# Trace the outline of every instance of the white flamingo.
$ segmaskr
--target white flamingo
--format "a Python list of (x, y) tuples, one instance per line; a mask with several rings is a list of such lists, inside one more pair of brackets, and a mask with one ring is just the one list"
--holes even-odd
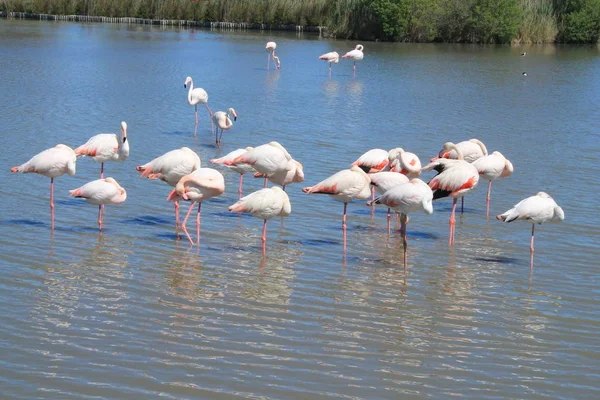
[(353, 60), (353, 65), (354, 75), (356, 72), (356, 62), (363, 60), (364, 56), (363, 52), (364, 46), (360, 44), (358, 44), (355, 48), (355, 49), (348, 52), (344, 55), (343, 54), (342, 58), (349, 58)]
[(319, 56), (319, 59), (327, 62), (329, 67), (329, 75), (331, 76), (332, 67), (332, 63), (339, 63), (339, 59), (340, 57), (338, 53), (334, 51), (335, 52), (329, 52)]
[[(209, 112), (209, 117), (212, 117), (212, 112), (208, 105), (208, 93), (202, 88), (194, 88), (193, 82), (192, 78), (188, 76), (183, 84), (185, 89), (189, 84), (188, 97), (187, 99), (189, 104), (194, 106), (195, 112), (195, 124), (198, 125), (198, 117), (197, 104), (204, 104)], [(211, 121), (212, 124), (212, 118)]]
[(100, 230), (102, 230), (102, 209), (99, 207), (108, 204), (117, 204), (122, 203), (126, 200), (127, 196), (125, 189), (119, 185), (117, 181), (111, 177), (107, 177), (92, 181), (76, 189), (69, 191), (70, 195), (77, 198), (84, 198), (88, 203), (99, 206), (98, 217), (98, 225)]
[(254, 169), (251, 165), (243, 163), (239, 163), (235, 165), (227, 165), (227, 163), (230, 163), (238, 157), (244, 154), (253, 149), (253, 147), (247, 147), (244, 149), (238, 149), (231, 152), (220, 158), (210, 160), (211, 163), (221, 165), (225, 165), (230, 169), (240, 174), (238, 193), (240, 199), (242, 196), (243, 175), (250, 172), (254, 171)]
[(304, 178), (303, 167), (301, 163), (297, 161), (292, 159), (291, 162), (293, 167), (288, 171), (283, 170), (275, 173), (267, 177), (264, 173), (256, 172), (254, 175), (255, 178), (266, 178), (272, 183), (277, 185), (281, 185), (283, 190), (285, 191), (286, 186), (290, 184), (295, 183), (303, 182)]
[(388, 156), (389, 160), (388, 167), (390, 171), (400, 173), (407, 176), (409, 179), (418, 178), (421, 173), (421, 163), (419, 157), (413, 153), (404, 151), (402, 148), (391, 149)]
[[(371, 184), (380, 195), (382, 195), (391, 189), (401, 184), (408, 183), (409, 181), (408, 177), (402, 174), (394, 172), (389, 171), (377, 172), (379, 173), (370, 174)], [(388, 207), (387, 220), (388, 236), (391, 232), (391, 217), (390, 208)], [(373, 199), (370, 204), (375, 204)]]
[[(234, 108), (228, 108), (227, 112), (219, 111), (215, 112), (212, 116), (212, 121), (214, 126), (216, 126), (216, 144), (220, 147), (221, 140), (222, 136), (224, 130), (228, 130), (233, 127), (233, 123), (231, 119), (232, 116), (234, 121), (236, 121), (238, 116)], [(219, 129), (221, 129), (221, 134), (219, 137)]]
[(265, 175), (264, 187), (267, 187), (267, 177), (285, 171), (290, 171), (294, 166), (291, 156), (283, 146), (277, 142), (271, 142), (252, 149), (241, 155), (232, 161), (225, 161), (224, 165), (233, 166), (241, 164), (246, 164), (251, 165), (256, 171)]
[(473, 166), (478, 170), (480, 177), (489, 181), (486, 199), (486, 217), (489, 217), (489, 213), (491, 194), (492, 181), (499, 178), (503, 178), (511, 175), (514, 169), (512, 163), (507, 159), (498, 151), (495, 151), (491, 154), (480, 158), (473, 162)]
[(121, 138), (119, 139), (116, 134), (110, 133), (103, 133), (93, 136), (84, 144), (78, 147), (74, 150), (77, 156), (86, 156), (90, 157), (96, 162), (101, 162), (101, 167), (100, 178), (104, 178), (104, 163), (108, 161), (124, 162), (128, 157), (130, 152), (129, 143), (127, 136), (127, 122), (121, 121)]
[(267, 70), (270, 70), (270, 58), (275, 58), (275, 50), (277, 46), (275, 42), (271, 41), (269, 43), (268, 41), (265, 47), (265, 48), (268, 54), (267, 55)]

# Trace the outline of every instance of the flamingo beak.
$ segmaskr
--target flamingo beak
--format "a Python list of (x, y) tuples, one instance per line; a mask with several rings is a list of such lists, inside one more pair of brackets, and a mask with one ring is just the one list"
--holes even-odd
[(182, 193), (180, 194), (183, 199), (185, 200), (189, 200), (188, 196), (184, 193)]
[(186, 88), (187, 87), (185, 83), (184, 84), (184, 88)]

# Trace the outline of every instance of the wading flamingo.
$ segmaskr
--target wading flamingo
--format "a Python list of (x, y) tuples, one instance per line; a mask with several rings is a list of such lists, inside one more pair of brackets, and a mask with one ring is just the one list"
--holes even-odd
[(263, 228), (261, 237), (263, 255), (266, 251), (266, 243), (267, 221), (278, 216), (285, 217), (289, 216), (291, 212), (291, 204), (288, 195), (280, 188), (275, 186), (270, 188), (263, 188), (244, 197), (228, 208), (230, 212), (242, 213), (243, 212), (249, 213), (255, 217), (263, 219)]
[[(380, 195), (382, 195), (391, 189), (399, 185), (410, 182), (406, 175), (398, 173), (389, 171), (385, 171), (372, 174), (370, 174), (371, 184)], [(387, 221), (388, 235), (392, 234), (391, 233), (391, 217), (390, 208), (388, 207), (387, 217)], [(369, 204), (376, 204), (373, 199)]]
[(50, 178), (50, 200), (51, 222), (51, 229), (54, 230), (54, 179), (66, 173), (71, 176), (75, 175), (76, 171), (76, 155), (73, 149), (63, 144), (59, 144), (54, 147), (43, 151), (36, 155), (27, 162), (19, 166), (12, 167), (10, 172), (33, 173), (37, 173)]
[(239, 156), (232, 161), (225, 161), (224, 164), (228, 166), (235, 166), (241, 164), (246, 164), (251, 165), (256, 171), (265, 174), (264, 187), (267, 188), (267, 177), (277, 173), (290, 171), (294, 165), (291, 156), (282, 145), (277, 142), (270, 142), (270, 143), (259, 146)]
[(367, 202), (367, 205), (378, 204), (382, 204), (401, 214), (400, 218), (401, 224), (401, 233), (403, 241), (404, 255), (404, 268), (406, 271), (407, 263), (407, 250), (406, 227), (408, 220), (407, 214), (410, 212), (422, 211), (428, 215), (433, 214), (433, 208), (432, 204), (433, 196), (433, 192), (427, 184), (418, 178), (414, 178), (410, 182), (401, 184), (392, 188), (376, 199), (372, 202)]
[(407, 176), (409, 179), (418, 178), (421, 173), (421, 162), (417, 155), (413, 153), (404, 151), (402, 148), (391, 149), (388, 156), (389, 160), (388, 167), (390, 171), (399, 173)]
[(200, 240), (200, 228), (201, 208), (202, 202), (209, 199), (220, 195), (224, 192), (225, 188), (223, 175), (217, 170), (210, 168), (199, 168), (190, 174), (183, 176), (178, 182), (167, 198), (170, 201), (178, 201), (182, 199), (191, 201), (190, 206), (181, 225), (182, 230), (184, 231), (191, 244), (195, 244), (187, 231), (186, 224), (188, 219), (194, 206), (194, 202), (198, 202), (198, 207), (196, 219), (196, 227), (197, 243), (199, 246)]
[(268, 176), (257, 171), (254, 175), (255, 178), (266, 178), (272, 183), (277, 185), (281, 185), (283, 190), (285, 191), (286, 186), (293, 183), (298, 183), (304, 181), (304, 177), (303, 168), (302, 164), (297, 161), (292, 159), (292, 168), (288, 171), (280, 171)]
[(363, 171), (359, 166), (353, 166), (349, 169), (343, 170), (335, 174), (321, 182), (311, 187), (305, 187), (302, 191), (309, 194), (316, 193), (327, 194), (335, 199), (344, 203), (344, 208), (342, 220), (343, 240), (343, 247), (345, 252), (346, 246), (346, 220), (347, 204), (353, 200), (364, 200), (370, 197), (371, 191), (369, 188), (371, 180), (368, 174)]
[[(230, 116), (233, 116), (233, 120), (236, 121), (238, 116), (234, 108), (228, 108), (227, 112), (219, 111), (215, 112), (212, 116), (212, 121), (214, 126), (216, 126), (216, 144), (220, 147), (221, 140), (222, 136), (224, 130), (228, 130), (233, 127), (233, 123)], [(219, 129), (221, 129), (221, 134), (219, 137)]]
[(495, 151), (491, 154), (480, 158), (472, 163), (474, 167), (479, 171), (480, 177), (489, 181), (486, 199), (486, 218), (489, 217), (489, 213), (491, 194), (492, 181), (498, 178), (503, 178), (512, 174), (514, 169), (512, 163), (507, 159), (498, 151)]
[(103, 133), (93, 136), (84, 144), (78, 147), (74, 151), (78, 157), (86, 156), (90, 157), (96, 162), (101, 162), (100, 178), (104, 178), (104, 163), (108, 161), (113, 161), (122, 162), (126, 160), (130, 153), (129, 144), (127, 136), (127, 124), (123, 121), (121, 124), (121, 138), (119, 139), (116, 134), (110, 133)]
[(265, 48), (268, 54), (267, 55), (267, 70), (270, 70), (270, 58), (274, 57), (275, 53), (275, 50), (277, 46), (275, 42), (270, 41), (269, 43), (268, 41), (265, 47)]
[[(159, 179), (165, 182), (174, 188), (181, 178), (186, 175), (190, 174), (201, 167), (201, 162), (199, 156), (193, 151), (186, 147), (182, 148), (170, 151), (141, 166), (137, 166), (136, 170), (141, 172), (141, 177), (146, 177), (152, 180)], [(177, 230), (179, 226), (179, 202), (174, 200), (176, 224), (175, 230), (177, 235)]]
[[(108, 204), (117, 204), (122, 203), (126, 200), (127, 196), (125, 189), (119, 185), (117, 181), (110, 177), (105, 178), (92, 181), (76, 189), (69, 191), (70, 195), (77, 198), (82, 198), (91, 204), (100, 206)], [(102, 229), (102, 210), (99, 206), (98, 217), (98, 225), (101, 232)]]
[(225, 163), (234, 161), (238, 157), (253, 149), (253, 147), (247, 147), (244, 149), (239, 149), (235, 150), (220, 158), (210, 160), (210, 162), (214, 164), (225, 165), (230, 169), (240, 174), (238, 193), (240, 199), (242, 196), (243, 175), (250, 172), (254, 172), (254, 168), (250, 164), (241, 163), (234, 165), (228, 165)]
[(332, 63), (339, 63), (339, 54), (336, 52), (329, 52), (319, 56), (320, 61), (321, 60), (326, 60), (324, 61), (328, 62), (329, 68), (329, 76), (331, 76), (332, 67)]
[[(368, 174), (379, 172), (384, 170), (388, 166), (389, 162), (389, 152), (385, 150), (381, 149), (371, 149), (365, 153), (360, 156), (352, 165), (357, 166), (361, 169)], [(375, 190), (376, 189), (372, 188), (372, 200), (376, 199), (375, 198)]]
[[(208, 95), (206, 91), (202, 88), (194, 88), (192, 78), (188, 76), (183, 84), (185, 89), (189, 84), (188, 99), (188, 104), (193, 105), (195, 109), (195, 124), (198, 125), (198, 115), (197, 104), (204, 104), (209, 112), (209, 117), (212, 117), (212, 112), (208, 105)], [(196, 136), (196, 131), (194, 133)], [(212, 124), (212, 118), (211, 121)]]
[(497, 216), (497, 219), (507, 223), (517, 220), (522, 220), (529, 221), (532, 225), (530, 248), (530, 267), (533, 268), (534, 246), (534, 236), (535, 224), (541, 224), (545, 222), (559, 222), (564, 220), (564, 212), (551, 197), (551, 196), (544, 192), (539, 192), (534, 196), (528, 197), (517, 204), (512, 208)]
[(449, 245), (453, 245), (455, 241), (455, 213), (458, 198), (465, 195), (477, 186), (479, 179), (479, 174), (476, 168), (471, 164), (465, 161), (461, 151), (454, 143), (448, 142), (444, 146), (445, 151), (457, 151), (458, 159), (453, 159), (439, 158), (427, 165), (421, 170), (425, 171), (436, 170), (438, 173), (428, 184), (433, 191), (433, 200), (446, 197), (453, 197), (453, 203), (452, 211), (449, 222), (450, 228), (449, 241)]
[(363, 60), (364, 56), (363, 52), (364, 46), (360, 44), (358, 44), (355, 49), (348, 52), (344, 55), (343, 54), (342, 58), (349, 58), (353, 60), (353, 66), (354, 74), (356, 74), (356, 62), (359, 61)]

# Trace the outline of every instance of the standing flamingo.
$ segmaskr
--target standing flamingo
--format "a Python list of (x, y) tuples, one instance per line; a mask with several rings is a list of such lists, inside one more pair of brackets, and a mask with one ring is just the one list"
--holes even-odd
[(76, 171), (76, 155), (73, 149), (63, 144), (59, 144), (54, 147), (43, 151), (36, 155), (27, 162), (19, 166), (12, 167), (10, 172), (33, 173), (37, 173), (50, 178), (50, 199), (51, 221), (51, 229), (54, 230), (54, 178), (58, 177), (66, 173), (71, 176), (75, 175)]
[(344, 55), (343, 54), (342, 58), (349, 58), (353, 60), (353, 66), (354, 74), (356, 74), (356, 62), (359, 61), (363, 60), (364, 56), (363, 52), (364, 46), (360, 44), (358, 44), (355, 49), (348, 52)]
[(329, 68), (329, 76), (331, 76), (331, 71), (332, 63), (339, 63), (339, 55), (338, 53), (334, 51), (335, 52), (329, 52), (324, 54), (320, 56), (319, 57), (320, 60), (324, 60), (328, 62)]
[[(86, 184), (76, 189), (69, 191), (70, 195), (77, 198), (82, 198), (91, 204), (100, 206), (108, 204), (117, 204), (122, 203), (126, 200), (127, 196), (125, 189), (119, 185), (117, 181), (111, 177), (107, 177), (89, 182)], [(99, 206), (98, 217), (98, 225), (101, 232), (103, 224), (101, 208)]]
[(244, 197), (228, 208), (229, 211), (239, 213), (246, 212), (258, 218), (263, 219), (263, 229), (261, 238), (262, 242), (262, 247), (263, 255), (266, 251), (266, 241), (267, 221), (278, 216), (285, 217), (289, 216), (291, 212), (291, 204), (288, 195), (280, 188), (275, 186), (270, 188), (263, 188)]
[(389, 170), (393, 172), (397, 172), (407, 176), (410, 179), (419, 177), (421, 172), (421, 162), (417, 155), (413, 153), (404, 151), (402, 148), (391, 149), (389, 153)]
[[(209, 112), (209, 117), (212, 117), (212, 112), (208, 105), (208, 95), (206, 91), (202, 88), (194, 88), (192, 78), (188, 76), (183, 84), (185, 89), (189, 83), (188, 100), (188, 104), (193, 105), (195, 109), (195, 124), (198, 125), (198, 117), (197, 104), (204, 104)], [(196, 135), (196, 132), (193, 133)], [(212, 118), (211, 121), (212, 124)]]
[(259, 172), (254, 173), (254, 178), (267, 178), (271, 182), (278, 185), (281, 185), (283, 190), (285, 191), (286, 186), (293, 183), (298, 183), (304, 181), (304, 177), (303, 168), (302, 164), (297, 161), (292, 159), (291, 162), (292, 168), (288, 171), (283, 170), (275, 173), (269, 176)]
[[(230, 130), (233, 126), (230, 115), (233, 116), (234, 121), (236, 121), (238, 116), (234, 108), (228, 108), (227, 112), (219, 111), (215, 112), (212, 116), (213, 125), (216, 126), (216, 144), (220, 147), (221, 140), (222, 136), (224, 130)], [(219, 137), (219, 129), (221, 129), (221, 134)]]
[[(391, 189), (399, 185), (409, 182), (409, 179), (405, 175), (394, 172), (389, 171), (385, 171), (372, 174), (369, 176), (371, 180), (371, 184), (380, 195), (382, 195)], [(392, 234), (391, 233), (391, 217), (390, 208), (388, 207), (387, 217), (387, 221), (388, 235)], [(373, 199), (369, 204), (375, 205), (379, 203), (372, 203), (375, 201)]]
[(199, 246), (200, 240), (200, 228), (201, 208), (202, 202), (209, 199), (220, 195), (224, 192), (225, 188), (223, 175), (217, 170), (210, 168), (199, 168), (190, 174), (183, 176), (178, 182), (175, 187), (168, 196), (168, 201), (178, 201), (182, 199), (191, 201), (190, 207), (182, 223), (181, 227), (192, 245), (194, 244), (186, 228), (186, 224), (192, 210), (195, 202), (198, 202), (198, 208), (196, 220), (196, 225), (197, 243)]
[(231, 161), (225, 161), (224, 165), (233, 166), (241, 164), (249, 164), (257, 171), (265, 175), (264, 187), (267, 188), (267, 178), (274, 174), (285, 171), (290, 171), (293, 167), (292, 157), (280, 143), (276, 142), (270, 142), (270, 143), (259, 146), (239, 156), (235, 159)]
[[(191, 173), (201, 167), (201, 162), (199, 156), (193, 151), (186, 147), (170, 151), (141, 166), (137, 166), (136, 170), (141, 172), (141, 177), (146, 177), (151, 180), (160, 179), (174, 188), (182, 177)], [(176, 224), (176, 233), (179, 226), (179, 202), (174, 200)]]
[(220, 158), (210, 160), (210, 162), (214, 164), (225, 165), (232, 170), (240, 174), (238, 193), (241, 200), (242, 195), (243, 175), (249, 172), (255, 171), (251, 165), (243, 163), (240, 163), (236, 165), (226, 165), (227, 162), (231, 162), (238, 157), (253, 149), (253, 147), (247, 147), (244, 149), (239, 149), (235, 150)]
[(491, 191), (492, 181), (498, 178), (507, 177), (513, 173), (513, 164), (498, 151), (494, 151), (492, 154), (480, 158), (473, 162), (473, 166), (477, 169), (481, 177), (489, 181), (486, 199), (486, 217), (489, 217), (489, 211), (491, 196)]
[(545, 222), (559, 222), (564, 220), (564, 212), (551, 197), (551, 196), (544, 192), (539, 192), (534, 196), (529, 197), (521, 201), (512, 208), (497, 216), (497, 219), (507, 223), (516, 220), (525, 220), (531, 222), (532, 226), (530, 246), (530, 267), (533, 268), (534, 244), (534, 236), (535, 224), (541, 224)]
[(277, 46), (275, 42), (270, 41), (269, 43), (268, 41), (265, 48), (268, 54), (267, 55), (267, 70), (270, 70), (270, 58), (274, 57), (275, 55), (275, 50)]
[(422, 211), (428, 215), (433, 214), (433, 208), (432, 204), (433, 196), (433, 192), (427, 184), (418, 178), (414, 178), (409, 182), (398, 185), (385, 192), (384, 194), (373, 201), (367, 202), (367, 205), (371, 206), (371, 203), (385, 205), (397, 212), (401, 212), (401, 233), (403, 241), (404, 255), (404, 270), (407, 266), (407, 250), (406, 227), (408, 220), (407, 213), (417, 211)]
[(369, 176), (359, 167), (355, 165), (349, 169), (343, 170), (335, 174), (321, 182), (311, 187), (304, 188), (303, 192), (311, 194), (316, 193), (328, 194), (335, 199), (344, 203), (344, 208), (342, 222), (344, 252), (346, 248), (346, 220), (347, 204), (355, 199), (364, 200), (370, 197), (371, 192), (369, 188), (371, 180)]
[(74, 150), (77, 156), (86, 156), (90, 157), (96, 162), (101, 162), (101, 167), (100, 178), (104, 178), (104, 163), (108, 161), (113, 161), (122, 162), (126, 160), (129, 155), (130, 150), (127, 138), (127, 124), (123, 120), (121, 123), (121, 141), (114, 133), (103, 133), (93, 136), (84, 144), (78, 147)]
[(435, 169), (438, 173), (428, 184), (433, 191), (433, 200), (446, 197), (453, 197), (453, 203), (452, 211), (449, 222), (450, 228), (449, 241), (449, 245), (453, 245), (455, 240), (454, 236), (455, 230), (455, 212), (458, 198), (463, 196), (469, 192), (477, 186), (479, 179), (479, 174), (476, 168), (471, 164), (465, 161), (461, 150), (454, 143), (448, 142), (443, 146), (445, 151), (455, 150), (458, 157), (457, 161), (453, 159), (439, 158), (422, 168), (423, 171), (429, 171)]
[[(384, 170), (388, 166), (389, 162), (389, 152), (385, 150), (381, 149), (371, 149), (365, 153), (360, 156), (352, 165), (357, 166), (362, 169), (365, 173), (369, 174), (379, 172)], [(372, 191), (372, 200), (376, 199), (375, 198), (375, 189), (373, 186)]]

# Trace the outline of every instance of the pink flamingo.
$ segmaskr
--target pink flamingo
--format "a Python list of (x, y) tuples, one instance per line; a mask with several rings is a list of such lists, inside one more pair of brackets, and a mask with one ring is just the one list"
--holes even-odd
[(240, 175), (238, 192), (239, 196), (240, 200), (242, 196), (243, 175), (250, 172), (254, 171), (254, 168), (250, 164), (239, 163), (235, 165), (226, 165), (226, 163), (230, 163), (238, 157), (244, 154), (253, 149), (253, 147), (247, 147), (244, 149), (239, 149), (235, 150), (220, 158), (210, 160), (211, 163), (215, 164), (224, 165), (236, 172)]
[(228, 166), (236, 166), (240, 164), (246, 164), (251, 165), (256, 171), (265, 175), (264, 187), (267, 188), (267, 177), (285, 171), (290, 171), (294, 165), (291, 156), (282, 145), (277, 142), (270, 142), (270, 143), (259, 146), (250, 150), (231, 161), (225, 161), (224, 164)]
[[(268, 54), (267, 55), (267, 64), (268, 62), (267, 70), (270, 70), (270, 58), (275, 58), (275, 50), (277, 46), (275, 42), (270, 41), (269, 43), (268, 41), (265, 48)], [(279, 66), (276, 67), (279, 68)]]
[(201, 208), (202, 202), (209, 199), (220, 195), (224, 192), (225, 188), (223, 175), (215, 169), (209, 168), (199, 168), (190, 174), (183, 176), (178, 182), (175, 187), (168, 196), (168, 201), (178, 201), (182, 199), (191, 201), (190, 207), (182, 223), (181, 227), (192, 245), (194, 244), (186, 228), (186, 224), (193, 208), (195, 202), (198, 202), (198, 207), (196, 221), (197, 244), (199, 245), (200, 241), (200, 228)]
[(433, 192), (427, 184), (418, 178), (414, 178), (409, 182), (398, 185), (385, 192), (384, 194), (373, 201), (367, 202), (367, 205), (372, 205), (371, 203), (385, 205), (397, 212), (401, 213), (401, 233), (403, 241), (404, 255), (404, 270), (407, 266), (407, 250), (406, 227), (408, 220), (407, 214), (410, 212), (422, 211), (429, 216), (433, 213), (432, 199), (433, 201)]
[[(193, 105), (195, 109), (195, 124), (198, 125), (198, 117), (197, 104), (204, 104), (209, 112), (209, 117), (212, 117), (212, 112), (208, 105), (208, 95), (206, 91), (202, 88), (194, 88), (192, 78), (188, 76), (183, 84), (185, 89), (189, 84), (188, 99), (188, 104)], [(211, 121), (212, 124), (212, 118)]]
[[(230, 115), (233, 116), (233, 120), (236, 121), (238, 116), (236, 112), (233, 108), (228, 108), (227, 112), (219, 111), (215, 112), (212, 116), (213, 125), (217, 126), (216, 127), (216, 143), (219, 148), (220, 146), (222, 135), (224, 130), (230, 130), (233, 126)], [(219, 137), (219, 129), (221, 129), (221, 134)]]
[[(398, 173), (389, 171), (384, 171), (382, 172), (374, 173), (369, 176), (371, 180), (371, 184), (380, 195), (382, 195), (391, 189), (399, 185), (410, 182), (406, 175)], [(387, 217), (387, 221), (388, 235), (392, 234), (391, 233), (391, 217), (390, 208), (388, 207)], [(379, 203), (372, 203), (375, 201), (373, 199), (369, 204), (375, 205)]]
[(298, 183), (304, 181), (304, 177), (303, 168), (302, 164), (297, 161), (292, 159), (292, 168), (288, 171), (283, 170), (268, 176), (257, 171), (254, 175), (255, 178), (267, 178), (271, 182), (277, 185), (281, 185), (283, 190), (285, 191), (286, 186), (293, 183)]
[(340, 58), (338, 53), (334, 51), (335, 52), (329, 52), (324, 54), (320, 56), (319, 57), (320, 60), (324, 60), (328, 63), (329, 67), (329, 76), (331, 76), (332, 67), (332, 63), (339, 63), (339, 58)]
[(450, 226), (449, 245), (454, 245), (455, 222), (455, 212), (458, 198), (465, 195), (477, 186), (479, 179), (479, 174), (476, 168), (471, 164), (465, 161), (461, 151), (454, 143), (448, 142), (443, 146), (446, 151), (456, 150), (458, 157), (457, 161), (453, 159), (439, 158), (422, 168), (423, 171), (429, 171), (435, 169), (438, 173), (428, 184), (433, 191), (433, 200), (446, 197), (453, 197), (453, 202), (452, 211), (449, 222)]
[(343, 247), (345, 252), (346, 246), (346, 222), (347, 204), (353, 200), (364, 200), (370, 197), (371, 192), (369, 188), (371, 181), (370, 177), (359, 167), (355, 165), (349, 169), (343, 170), (335, 174), (321, 182), (311, 187), (304, 188), (303, 192), (311, 194), (316, 193), (328, 194), (335, 199), (344, 203), (344, 208), (342, 221), (343, 239)]
[[(199, 156), (193, 151), (186, 147), (170, 151), (141, 166), (137, 166), (136, 170), (141, 172), (141, 177), (146, 177), (151, 180), (159, 179), (165, 182), (174, 188), (182, 177), (193, 172), (201, 167), (201, 162)], [(176, 233), (179, 226), (179, 201), (174, 201), (176, 222)]]
[(264, 188), (248, 195), (242, 198), (228, 208), (230, 212), (242, 213), (243, 212), (249, 213), (255, 217), (263, 219), (263, 228), (261, 237), (263, 255), (266, 251), (266, 243), (267, 221), (278, 216), (285, 217), (289, 216), (291, 212), (291, 204), (288, 195), (280, 188), (275, 186), (270, 188)]
[(489, 217), (489, 211), (491, 196), (492, 181), (498, 178), (503, 178), (512, 174), (514, 169), (512, 163), (507, 159), (498, 151), (495, 151), (491, 154), (480, 158), (473, 162), (473, 166), (477, 169), (481, 177), (489, 181), (486, 199), (486, 218)]
[(559, 222), (564, 220), (564, 212), (551, 197), (551, 196), (544, 192), (538, 192), (535, 196), (531, 196), (521, 201), (512, 208), (497, 216), (497, 219), (507, 223), (517, 220), (522, 220), (529, 221), (532, 225), (530, 248), (530, 267), (533, 268), (534, 244), (534, 236), (535, 224), (541, 224), (545, 222)]
[[(357, 166), (362, 169), (365, 173), (369, 174), (379, 172), (384, 170), (388, 166), (389, 162), (389, 152), (385, 150), (381, 149), (371, 149), (365, 153), (360, 156), (352, 165)], [(375, 198), (375, 188), (373, 187), (371, 193), (373, 201)]]
[(391, 149), (389, 153), (389, 162), (388, 166), (390, 171), (400, 173), (407, 176), (410, 179), (419, 177), (421, 172), (421, 163), (419, 157), (413, 153), (404, 151), (402, 148)]
[[(121, 187), (117, 181), (110, 177), (105, 178), (92, 181), (76, 189), (69, 191), (70, 195), (77, 198), (84, 198), (88, 203), (99, 206), (109, 204), (117, 204), (122, 203), (126, 200), (127, 196), (125, 189)], [(101, 208), (99, 208), (98, 215), (98, 225), (101, 232), (103, 224)]]
[(101, 162), (101, 167), (100, 178), (104, 178), (104, 163), (108, 161), (113, 161), (122, 162), (126, 160), (130, 153), (129, 144), (127, 140), (127, 124), (123, 121), (121, 124), (121, 141), (114, 133), (103, 133), (93, 136), (84, 144), (78, 147), (74, 151), (78, 157), (86, 156), (90, 157), (96, 162)]
[(364, 46), (360, 44), (358, 44), (355, 48), (355, 49), (348, 52), (344, 55), (343, 54), (342, 58), (349, 58), (353, 60), (353, 66), (354, 76), (356, 73), (356, 62), (363, 60), (364, 56), (363, 52)]
[(59, 144), (54, 147), (43, 151), (36, 155), (27, 162), (19, 166), (12, 167), (10, 172), (33, 173), (37, 173), (50, 178), (50, 199), (51, 221), (51, 229), (54, 230), (54, 179), (66, 173), (71, 176), (75, 175), (76, 171), (76, 155), (73, 149), (63, 144)]

